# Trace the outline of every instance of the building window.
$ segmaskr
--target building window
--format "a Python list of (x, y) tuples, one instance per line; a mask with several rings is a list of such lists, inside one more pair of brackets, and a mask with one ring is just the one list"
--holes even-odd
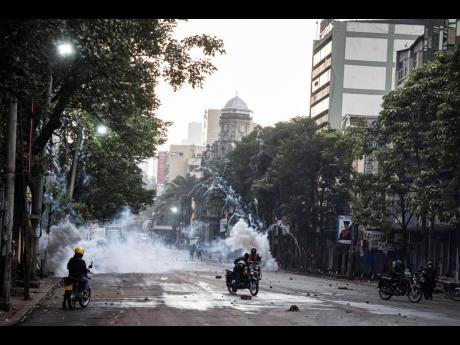
[(326, 98), (315, 105), (311, 108), (311, 117), (314, 117), (327, 110), (329, 106), (329, 97)]
[(331, 53), (332, 41), (331, 41), (327, 44), (316, 53), (313, 57), (313, 66), (317, 65), (320, 62)]
[(399, 82), (404, 79), (405, 79), (408, 74), (408, 58), (405, 58), (405, 59), (399, 62), (398, 65), (398, 82)]
[(330, 81), (330, 75), (331, 71), (329, 68), (327, 71), (322, 74), (317, 78), (312, 81), (312, 93), (313, 93), (324, 85), (328, 82)]

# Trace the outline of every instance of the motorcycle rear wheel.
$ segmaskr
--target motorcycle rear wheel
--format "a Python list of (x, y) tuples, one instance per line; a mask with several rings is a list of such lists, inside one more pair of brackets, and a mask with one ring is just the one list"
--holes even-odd
[(70, 309), (75, 309), (76, 307), (76, 295), (73, 291), (72, 293), (70, 293), (67, 299), (68, 307)]
[(387, 292), (385, 288), (379, 288), (379, 295), (381, 299), (385, 300), (389, 300), (392, 296), (392, 294)]
[(408, 294), (408, 299), (413, 303), (419, 303), (422, 298), (422, 292), (420, 288), (418, 287), (414, 287), (413, 289), (409, 289)]

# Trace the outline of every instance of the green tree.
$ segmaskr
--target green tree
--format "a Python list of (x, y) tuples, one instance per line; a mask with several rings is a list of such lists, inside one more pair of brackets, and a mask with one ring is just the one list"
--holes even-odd
[(192, 201), (198, 191), (196, 188), (199, 182), (197, 178), (188, 174), (186, 177), (178, 176), (172, 181), (167, 184), (164, 192), (158, 198), (155, 207), (156, 211), (161, 212), (169, 213), (169, 209), (172, 207), (178, 207), (184, 225), (189, 225), (191, 220), (192, 212)]
[[(133, 183), (134, 192), (139, 191), (138, 173), (133, 164), (141, 149), (143, 155), (153, 151), (153, 146), (132, 136), (137, 133), (136, 125), (146, 126), (154, 130), (147, 138), (158, 144), (157, 134), (163, 130), (166, 124), (160, 121), (143, 121), (142, 116), (153, 117), (160, 103), (154, 89), (162, 78), (176, 89), (185, 84), (200, 88), (206, 76), (217, 70), (210, 61), (213, 56), (224, 52), (222, 40), (205, 35), (196, 35), (177, 40), (172, 36), (178, 21), (153, 19), (120, 20), (114, 19), (77, 19), (51, 20), (5, 20), (0, 22), (0, 77), (2, 81), (0, 88), (1, 109), (13, 95), (19, 100), (19, 112), (24, 115), (23, 132), (29, 133), (31, 103), (34, 102), (33, 143), (34, 167), (28, 179), (32, 192), (34, 214), (41, 215), (44, 172), (49, 168), (45, 149), (55, 133), (67, 138), (66, 131), (75, 138), (79, 130), (77, 125), (84, 114), (89, 114), (100, 123), (104, 123), (127, 145), (131, 146), (132, 157), (116, 164), (108, 161), (102, 169), (118, 171), (118, 180)], [(64, 41), (73, 44), (74, 54), (65, 58), (57, 54), (57, 44)], [(117, 177), (99, 171), (89, 163), (89, 168), (96, 172), (98, 181), (108, 188), (108, 179)], [(30, 267), (34, 256), (35, 243), (28, 243)], [(197, 47), (202, 53), (201, 57), (193, 58), (190, 52)], [(127, 202), (136, 205), (135, 200), (124, 199), (120, 196), (118, 205)], [(75, 115), (73, 126), (68, 127), (70, 112)], [(118, 158), (105, 148), (104, 157)], [(119, 170), (121, 166), (134, 175), (129, 176)], [(104, 218), (115, 209), (111, 209), (98, 216)], [(117, 149), (123, 150), (121, 142)], [(93, 150), (93, 157), (99, 155)], [(30, 143), (26, 140), (25, 147)]]
[[(455, 182), (458, 154), (458, 150), (453, 146), (457, 143), (458, 129), (458, 98), (455, 93), (458, 89), (458, 59), (459, 51), (457, 46), (456, 52), (438, 53), (436, 60), (417, 69), (402, 86), (384, 97), (383, 108), (378, 118), (376, 125), (360, 131), (357, 136), (362, 148), (361, 154), (373, 155), (378, 163), (378, 172), (376, 176), (358, 177), (354, 185), (355, 195), (353, 209), (362, 224), (377, 226), (385, 224), (387, 219), (392, 219), (398, 223), (403, 233), (404, 239), (402, 251), (408, 264), (408, 226), (411, 219), (418, 218), (425, 236), (425, 257), (431, 256), (431, 236), (436, 219), (451, 220), (448, 209), (453, 210), (455, 192), (458, 186)], [(429, 232), (427, 226), (428, 220), (431, 225)]]

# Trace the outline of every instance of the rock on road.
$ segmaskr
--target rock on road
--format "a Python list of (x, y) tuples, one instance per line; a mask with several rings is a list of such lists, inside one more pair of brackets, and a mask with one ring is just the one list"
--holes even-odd
[[(190, 262), (184, 270), (153, 274), (154, 273), (95, 274), (91, 275), (92, 301), (86, 309), (78, 306), (76, 310), (62, 310), (62, 286), (23, 322), (22, 326), (35, 325), (268, 325), (460, 325), (460, 302), (449, 300), (440, 295), (435, 295), (433, 301), (422, 300), (419, 304), (413, 304), (405, 297), (393, 297), (388, 301), (383, 301), (379, 297), (375, 286), (301, 275), (284, 272), (263, 272), (263, 278), (260, 284), (259, 294), (251, 299), (240, 299), (242, 294), (249, 295), (249, 290), (240, 290), (237, 295), (228, 294), (225, 284), (225, 270), (228, 266)], [(296, 305), (299, 311), (287, 311), (292, 305)], [(221, 275), (222, 279), (217, 279), (216, 275)]]

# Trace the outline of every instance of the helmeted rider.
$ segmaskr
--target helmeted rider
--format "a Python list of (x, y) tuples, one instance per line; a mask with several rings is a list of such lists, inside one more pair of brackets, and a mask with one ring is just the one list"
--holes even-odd
[[(240, 276), (247, 275), (247, 269), (248, 265), (249, 255), (250, 254), (246, 253), (242, 256), (241, 256), (234, 260), (234, 267), (233, 271), (235, 279), (235, 287), (238, 289), (241, 278), (242, 277)], [(240, 262), (244, 262), (244, 265), (240, 265)]]
[(88, 270), (85, 261), (83, 260), (84, 250), (81, 246), (74, 249), (75, 254), (69, 261), (67, 265), (67, 269), (69, 270), (69, 277), (79, 282), (80, 290), (88, 290), (89, 288), (88, 280), (87, 276)]
[(400, 284), (404, 277), (404, 266), (402, 261), (398, 259), (392, 262), (392, 271), (390, 275), (392, 279), (393, 284)]
[(254, 246), (251, 250), (248, 261), (254, 263), (259, 264), (261, 261), (261, 257), (257, 252), (257, 250)]
[(423, 273), (423, 277), (424, 277), (426, 282), (425, 284), (424, 295), (425, 299), (433, 299), (433, 291), (436, 285), (436, 272), (433, 265), (432, 261), (428, 261), (427, 263), (427, 267), (424, 269)]

